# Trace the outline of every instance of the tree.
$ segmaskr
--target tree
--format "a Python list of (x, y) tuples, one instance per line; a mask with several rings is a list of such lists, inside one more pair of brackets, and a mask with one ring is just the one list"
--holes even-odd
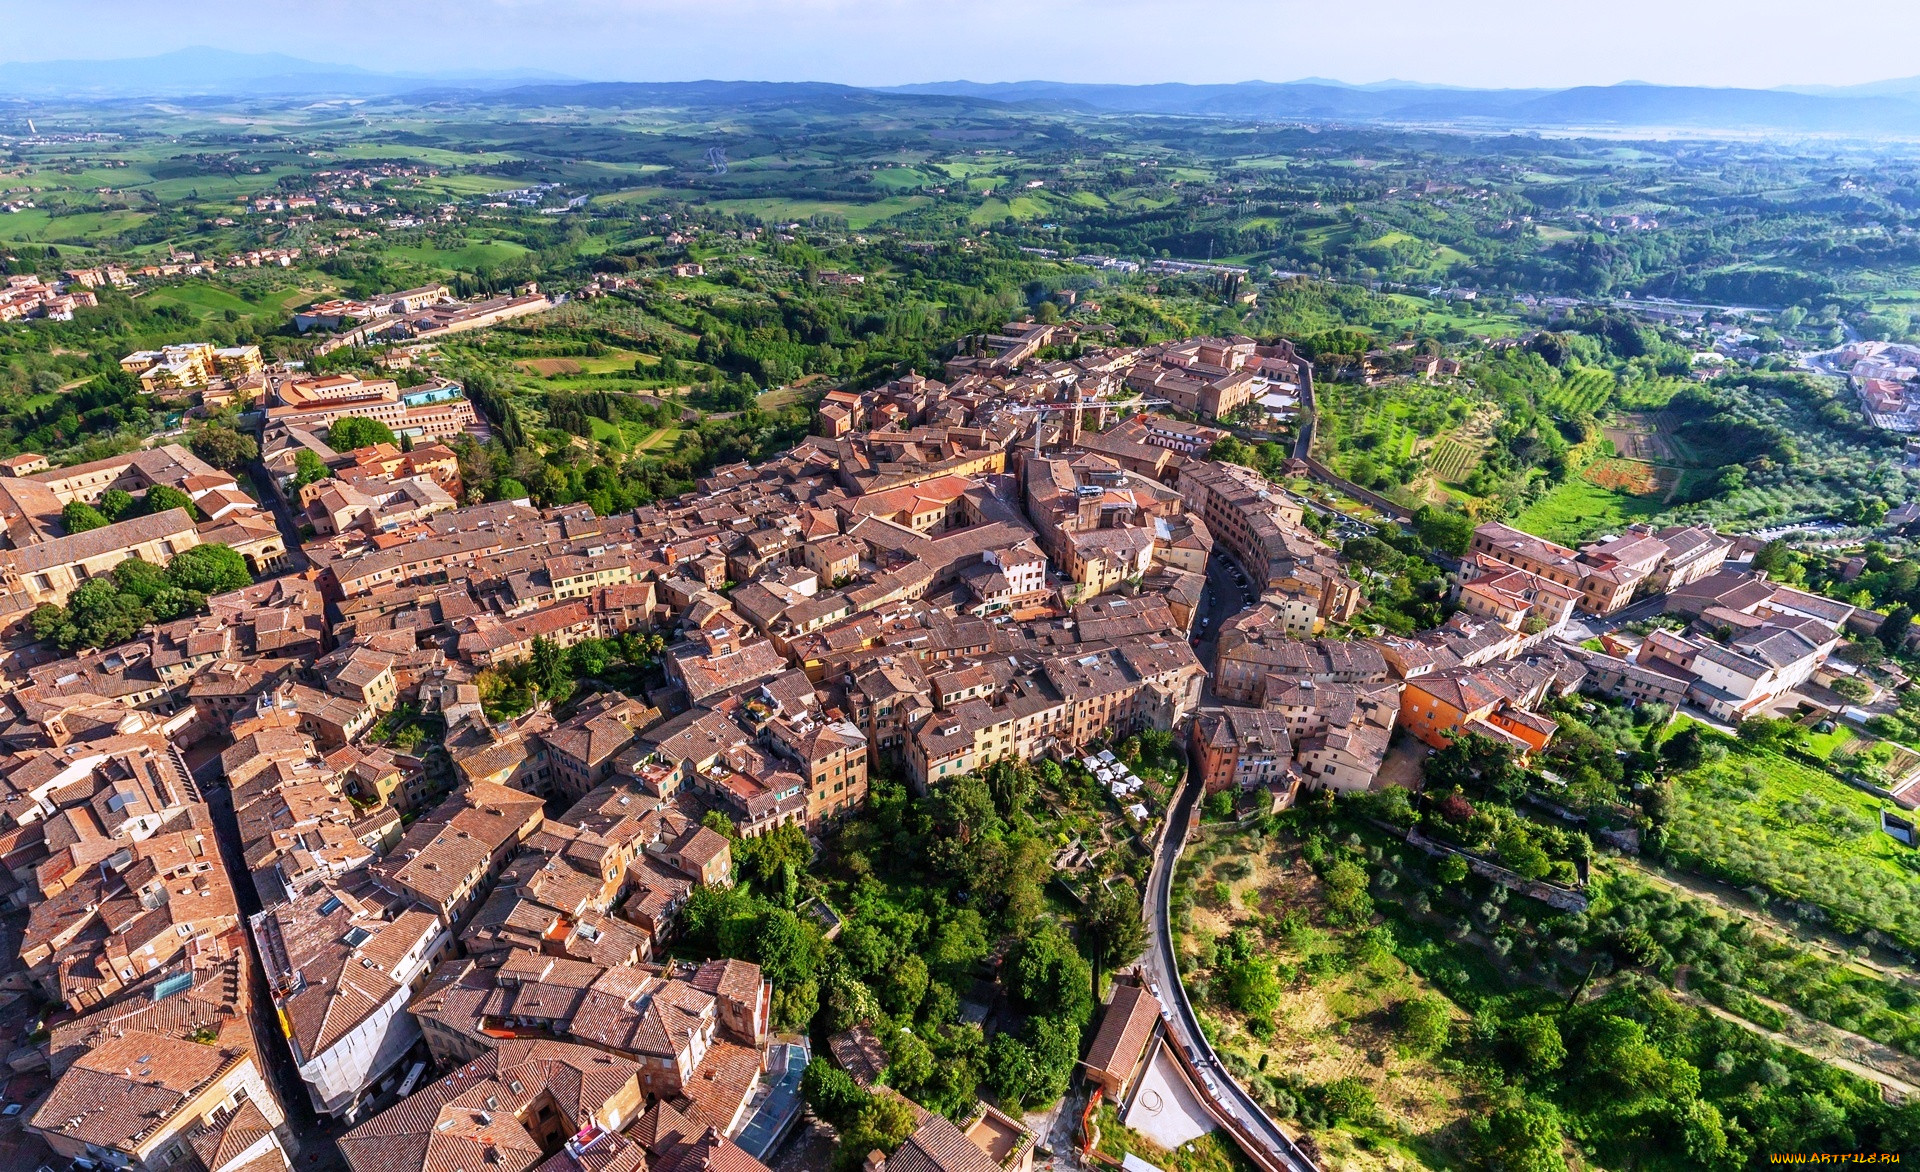
[(527, 499), (530, 495), (529, 490), (519, 481), (511, 477), (502, 477), (496, 482), (493, 495), (496, 500), (514, 501)]
[(1526, 878), (1535, 880), (1543, 878), (1552, 871), (1552, 863), (1546, 852), (1522, 825), (1513, 824), (1499, 836), (1496, 845), (1501, 862), (1510, 869)]
[(199, 611), (205, 605), (205, 595), (201, 592), (181, 589), (170, 580), (163, 569), (136, 557), (124, 559), (112, 571), (113, 581), (120, 592), (133, 598), (150, 610), (154, 621), (165, 622)]
[(145, 500), (147, 513), (156, 515), (174, 509), (184, 509), (190, 518), (196, 517), (197, 513), (192, 498), (185, 492), (167, 485), (156, 485), (148, 489)]
[(1455, 556), (1464, 555), (1472, 540), (1473, 520), (1461, 514), (1424, 505), (1414, 512), (1413, 523), (1416, 536), (1431, 547)]
[(557, 705), (573, 691), (573, 680), (567, 669), (566, 650), (545, 637), (535, 637), (531, 649), (531, 680), (539, 689), (542, 697)]
[(329, 430), (328, 444), (337, 451), (346, 452), (379, 444), (395, 445), (397, 439), (389, 426), (377, 419), (349, 416), (334, 420)]
[(1886, 649), (1895, 654), (1905, 649), (1915, 613), (1914, 609), (1903, 602), (1891, 608), (1875, 634)]
[(1094, 1008), (1091, 967), (1057, 927), (1048, 926), (1017, 942), (1009, 957), (1006, 972), (1011, 972), (1010, 992), (1016, 1007), (1032, 1015), (1056, 1016), (1071, 1023), (1077, 1030), (1090, 1019)]
[(817, 930), (811, 923), (803, 921), (793, 912), (783, 909), (771, 909), (759, 918), (752, 956), (761, 967), (765, 976), (777, 985), (791, 984), (812, 978), (822, 947)]
[(915, 1127), (914, 1115), (906, 1100), (891, 1094), (869, 1095), (852, 1122), (842, 1133), (840, 1146), (835, 1156), (836, 1166), (842, 1169), (853, 1169), (861, 1166), (869, 1153), (876, 1150), (889, 1155), (902, 1144)]
[(982, 771), (983, 779), (992, 796), (996, 810), (1002, 818), (1015, 818), (1024, 810), (1034, 791), (1035, 781), (1032, 769), (1024, 763), (1008, 758), (1001, 758), (991, 763)]
[(1719, 743), (1710, 740), (1700, 725), (1692, 724), (1670, 737), (1661, 747), (1661, 759), (1670, 769), (1680, 772), (1686, 772), (1698, 768), (1724, 754), (1725, 750)]
[(302, 448), (296, 453), (295, 460), (296, 473), (291, 486), (296, 492), (307, 485), (326, 479), (330, 476), (330, 469), (317, 453), (307, 448)]
[(130, 640), (151, 618), (150, 613), (133, 598), (118, 591), (110, 578), (97, 578), (81, 584), (69, 598), (66, 610), (72, 633), (72, 646), (89, 647), (109, 647)]
[(97, 504), (99, 511), (111, 521), (116, 522), (126, 517), (133, 508), (134, 500), (131, 494), (122, 489), (115, 488), (103, 492)]
[(1550, 1109), (1526, 1105), (1501, 1108), (1488, 1117), (1480, 1129), (1483, 1150), (1489, 1168), (1496, 1172), (1564, 1172), (1561, 1129)]
[(1479, 733), (1449, 734), (1447, 745), (1424, 759), (1422, 769), (1429, 791), (1458, 787), (1491, 793), (1507, 801), (1515, 800), (1527, 790), (1527, 774), (1518, 763), (1511, 748)]
[(188, 439), (188, 446), (193, 453), (214, 466), (231, 471), (258, 457), (258, 444), (252, 437), (220, 424), (209, 424), (192, 432)]
[(919, 1008), (927, 993), (929, 982), (928, 966), (923, 958), (913, 953), (908, 953), (897, 958), (880, 977), (877, 993), (882, 1004), (893, 1014), (911, 1017)]
[(1440, 882), (1450, 886), (1459, 884), (1467, 878), (1470, 868), (1465, 858), (1457, 854), (1450, 854), (1440, 860), (1436, 867), (1436, 875)]
[(1080, 912), (1079, 921), (1081, 947), (1091, 963), (1096, 979), (1099, 973), (1115, 971), (1128, 961), (1139, 955), (1145, 946), (1145, 932), (1139, 897), (1129, 882), (1120, 881), (1111, 888), (1097, 882), (1092, 884), (1088, 900)]
[(1321, 875), (1330, 912), (1346, 923), (1358, 925), (1363, 924), (1373, 914), (1372, 898), (1366, 892), (1368, 877), (1364, 868), (1349, 859), (1341, 858), (1327, 865)]
[(870, 1096), (844, 1071), (828, 1062), (813, 1062), (808, 1065), (803, 1077), (802, 1088), (804, 1099), (817, 1115), (838, 1129), (845, 1130), (850, 1126)]
[(73, 629), (64, 606), (45, 602), (36, 607), (28, 616), (28, 623), (36, 638), (56, 643), (64, 647), (72, 645)]
[(911, 1030), (896, 1027), (887, 1031), (881, 1043), (887, 1055), (886, 1081), (892, 1086), (911, 1097), (918, 1097), (917, 1093), (932, 1077), (936, 1059), (930, 1046)]
[(1411, 1054), (1432, 1054), (1446, 1044), (1450, 1034), (1451, 1018), (1443, 1002), (1433, 997), (1411, 997), (1400, 1002), (1395, 1009), (1395, 1019), (1400, 1031), (1400, 1044), (1402, 1049)]
[(1227, 999), (1232, 1006), (1252, 1019), (1269, 1022), (1281, 1003), (1282, 991), (1272, 964), (1258, 957), (1250, 956), (1228, 964), (1224, 974)]
[(79, 500), (73, 500), (64, 505), (61, 513), (63, 525), (69, 534), (76, 534), (105, 527), (111, 523), (105, 515), (91, 505)]
[(1553, 1018), (1542, 1014), (1533, 1014), (1515, 1020), (1507, 1026), (1508, 1040), (1522, 1070), (1533, 1077), (1544, 1077), (1559, 1069), (1565, 1060), (1567, 1052), (1558, 1027)]
[(244, 557), (228, 546), (218, 543), (209, 543), (190, 548), (175, 556), (166, 568), (166, 575), (179, 589), (196, 591), (204, 595), (212, 595), (243, 588), (253, 582)]

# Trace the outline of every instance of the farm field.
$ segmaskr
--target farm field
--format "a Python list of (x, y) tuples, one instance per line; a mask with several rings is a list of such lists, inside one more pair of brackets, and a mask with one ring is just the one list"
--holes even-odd
[(1617, 458), (1601, 458), (1587, 465), (1580, 473), (1583, 479), (1601, 488), (1630, 495), (1665, 500), (1680, 478), (1679, 470), (1654, 466), (1643, 461)]
[(456, 249), (443, 249), (431, 244), (389, 246), (384, 250), (387, 257), (409, 261), (430, 269), (472, 271), (482, 267), (494, 267), (508, 263), (525, 256), (529, 250), (516, 241), (496, 239), (471, 241)]
[(41, 207), (0, 215), (0, 242), (7, 242), (93, 245), (108, 237), (116, 236), (133, 229), (150, 219), (149, 213), (121, 209), (56, 216)]
[(1601, 487), (1581, 477), (1573, 477), (1527, 506), (1510, 523), (1521, 530), (1567, 545), (1574, 545), (1600, 534), (1618, 531), (1630, 523), (1656, 516), (1663, 506), (1657, 499), (1637, 496)]
[(931, 197), (916, 195), (896, 195), (869, 203), (767, 198), (724, 199), (710, 202), (718, 210), (754, 216), (766, 220), (804, 220), (818, 215), (845, 217), (849, 228), (860, 230), (933, 203)]
[(1569, 416), (1596, 413), (1613, 397), (1616, 386), (1615, 377), (1607, 370), (1590, 367), (1583, 367), (1563, 374), (1541, 397), (1541, 406)]

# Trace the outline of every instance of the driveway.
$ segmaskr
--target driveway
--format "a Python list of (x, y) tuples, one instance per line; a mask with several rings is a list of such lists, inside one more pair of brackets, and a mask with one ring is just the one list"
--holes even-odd
[(1663, 612), (1666, 595), (1660, 594), (1641, 599), (1605, 617), (1577, 615), (1567, 623), (1560, 637), (1568, 642), (1577, 643), (1617, 630), (1629, 623), (1652, 618)]

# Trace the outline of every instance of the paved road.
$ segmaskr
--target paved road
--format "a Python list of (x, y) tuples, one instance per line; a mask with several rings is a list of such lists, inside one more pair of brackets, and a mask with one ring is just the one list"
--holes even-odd
[(1178, 975), (1169, 909), (1172, 876), (1185, 843), (1188, 823), (1203, 787), (1197, 778), (1190, 778), (1175, 800), (1169, 816), (1168, 828), (1148, 881), (1145, 914), (1149, 937), (1146, 968), (1160, 988), (1161, 1000), (1172, 1012), (1166, 1023), (1170, 1036), (1212, 1080), (1217, 1100), (1239, 1124), (1263, 1146), (1267, 1163), (1301, 1172), (1317, 1172), (1316, 1167), (1238, 1083), (1227, 1074), (1203, 1034)]
[(1258, 601), (1258, 594), (1250, 584), (1243, 586), (1235, 578), (1236, 566), (1227, 556), (1216, 551), (1209, 559), (1206, 572), (1207, 584), (1203, 592), (1199, 616), (1196, 620), (1192, 642), (1196, 656), (1208, 670), (1203, 698), (1206, 703), (1214, 703), (1211, 688), (1212, 672), (1217, 635), (1223, 623)]

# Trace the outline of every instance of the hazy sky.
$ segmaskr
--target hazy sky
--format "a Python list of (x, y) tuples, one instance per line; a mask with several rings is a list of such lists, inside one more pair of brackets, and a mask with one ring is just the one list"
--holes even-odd
[(1851, 84), (1920, 71), (1870, 47), (1912, 44), (1920, 33), (1920, 6), (1909, 0), (1610, 0), (1600, 3), (1553, 0), (536, 0), (0, 0), (0, 61), (141, 56), (198, 45), (286, 53), (315, 60), (419, 71), (532, 68), (585, 77), (628, 80), (763, 79), (885, 84), (952, 79), (1223, 82), (1325, 76), (1359, 83), (1390, 78), (1479, 86), (1555, 86), (1636, 81), (1713, 85)]

